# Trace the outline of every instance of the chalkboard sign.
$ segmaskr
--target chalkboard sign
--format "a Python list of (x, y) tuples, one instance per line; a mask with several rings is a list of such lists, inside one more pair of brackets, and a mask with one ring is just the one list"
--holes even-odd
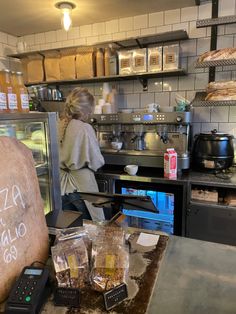
[(23, 144), (14, 138), (6, 137), (0, 137), (0, 209), (0, 261), (1, 269), (0, 292), (0, 302), (4, 300), (8, 295), (13, 284), (23, 267), (29, 265), (35, 261), (45, 262), (48, 254), (48, 233), (44, 213), (43, 203), (41, 198), (38, 180), (31, 151)]

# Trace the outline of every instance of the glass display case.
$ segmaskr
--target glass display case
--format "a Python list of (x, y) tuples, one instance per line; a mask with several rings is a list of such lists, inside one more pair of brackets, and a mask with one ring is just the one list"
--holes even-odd
[(44, 204), (45, 215), (54, 212), (58, 212), (61, 208), (60, 184), (59, 177), (59, 162), (58, 153), (57, 130), (56, 120), (57, 118), (56, 113), (52, 112), (49, 113), (33, 112), (31, 113), (5, 113), (0, 115), (0, 136), (6, 136), (15, 137), (27, 146), (32, 152), (38, 177), (41, 194)]

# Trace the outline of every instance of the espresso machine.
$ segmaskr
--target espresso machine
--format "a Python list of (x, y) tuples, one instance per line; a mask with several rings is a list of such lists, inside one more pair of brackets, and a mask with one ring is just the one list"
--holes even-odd
[[(188, 169), (190, 165), (189, 142), (190, 134), (191, 112), (174, 112), (162, 113), (156, 112), (154, 113), (136, 112), (134, 113), (100, 114), (92, 115), (90, 121), (96, 132), (101, 151), (104, 157), (106, 164), (115, 165), (119, 165), (136, 164), (140, 166), (147, 167), (164, 168), (164, 154), (167, 148), (174, 148), (178, 155), (178, 170)], [(121, 149), (114, 149), (114, 142), (122, 142)]]

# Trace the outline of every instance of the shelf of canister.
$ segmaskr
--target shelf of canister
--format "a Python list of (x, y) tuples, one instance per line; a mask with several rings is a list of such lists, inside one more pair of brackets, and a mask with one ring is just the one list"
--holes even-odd
[(174, 41), (186, 40), (189, 38), (186, 30), (178, 30), (174, 31), (165, 32), (146, 36), (124, 39), (126, 40), (104, 42), (100, 43), (96, 43), (90, 46), (77, 46), (61, 48), (52, 49), (36, 51), (30, 51), (22, 53), (8, 55), (8, 57), (16, 58), (21, 59), (31, 55), (39, 54), (43, 56), (47, 53), (52, 52), (64, 52), (70, 50), (75, 50), (78, 48), (103, 48), (111, 46), (115, 49), (123, 49), (140, 48), (144, 48), (151, 45), (169, 42)]
[(232, 15), (230, 16), (226, 16), (214, 18), (210, 18), (199, 20), (196, 21), (196, 27), (198, 28), (202, 28), (206, 27), (213, 26), (223, 25), (236, 23), (236, 15)]
[(236, 100), (222, 100), (216, 101), (212, 100), (205, 100), (207, 93), (205, 92), (197, 92), (194, 99), (193, 100), (191, 104), (192, 107), (210, 107), (227, 106), (236, 106)]
[(166, 77), (175, 76), (182, 76), (186, 75), (186, 71), (182, 69), (176, 69), (174, 70), (164, 71), (149, 73), (150, 72), (144, 73), (135, 73), (124, 75), (104, 76), (100, 77), (82, 78), (71, 80), (65, 80), (49, 81), (33, 82), (24, 84), (27, 86), (40, 85), (65, 85), (69, 84), (88, 83), (107, 82), (111, 81), (128, 80), (135, 80), (137, 79), (141, 81), (145, 79), (154, 78)]

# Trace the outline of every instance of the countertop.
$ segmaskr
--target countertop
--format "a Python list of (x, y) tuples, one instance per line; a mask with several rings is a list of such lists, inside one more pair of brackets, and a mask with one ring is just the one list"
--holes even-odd
[[(174, 236), (170, 236), (165, 253), (160, 264), (159, 272), (155, 279), (153, 291), (149, 305), (145, 313), (152, 314), (235, 314), (236, 310), (236, 300), (235, 296), (236, 286), (235, 263), (236, 257), (236, 247), (185, 238)], [(61, 307), (54, 307), (51, 303), (43, 309), (42, 313), (59, 314), (57, 313), (65, 314), (72, 313), (65, 308)], [(89, 310), (85, 313), (94, 314), (109, 313), (104, 310), (98, 312)], [(111, 312), (117, 314), (116, 307)], [(79, 310), (73, 313), (81, 313)]]
[(173, 236), (169, 240), (163, 261), (162, 262), (150, 305), (147, 314), (232, 314), (236, 313), (236, 300), (235, 296), (236, 284), (235, 264), (236, 256), (236, 247)]
[(139, 168), (137, 175), (131, 176), (124, 172), (123, 167), (106, 166), (99, 170), (96, 174), (97, 178), (106, 177), (106, 178), (132, 181), (149, 182), (158, 182), (168, 184), (184, 184), (189, 183), (202, 184), (215, 186), (236, 187), (236, 167), (233, 167), (223, 172), (217, 172), (217, 173), (202, 171), (203, 172), (191, 170), (181, 172), (183, 173), (178, 173), (177, 179), (171, 180), (164, 178), (163, 170), (152, 168)]

